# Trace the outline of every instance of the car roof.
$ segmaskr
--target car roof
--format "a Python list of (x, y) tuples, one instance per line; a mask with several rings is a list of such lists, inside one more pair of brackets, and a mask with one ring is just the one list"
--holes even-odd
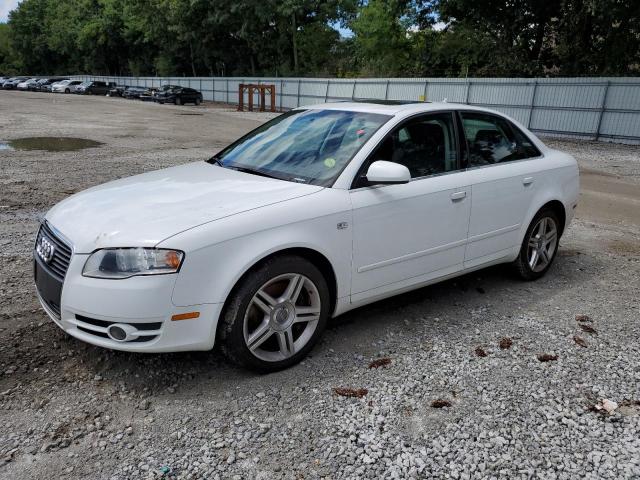
[(443, 102), (425, 102), (385, 101), (373, 100), (369, 101), (338, 102), (312, 105), (298, 107), (302, 109), (335, 110), (340, 110), (393, 115), (409, 114), (436, 111), (449, 110), (453, 109), (460, 110), (472, 110), (495, 113), (499, 113), (487, 108), (471, 106), (466, 104)]

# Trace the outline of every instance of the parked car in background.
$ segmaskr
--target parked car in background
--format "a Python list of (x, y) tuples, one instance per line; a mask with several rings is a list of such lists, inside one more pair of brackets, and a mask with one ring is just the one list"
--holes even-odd
[(154, 87), (147, 87), (145, 91), (140, 95), (140, 100), (145, 101), (155, 101), (155, 96), (158, 91), (158, 89)]
[(157, 96), (159, 93), (163, 93), (169, 90), (176, 88), (181, 88), (181, 86), (177, 85), (165, 84), (156, 89), (156, 90), (153, 95), (154, 97), (154, 101), (157, 101)]
[(194, 89), (179, 86), (175, 86), (159, 92), (155, 95), (155, 101), (162, 104), (167, 103), (173, 103), (177, 105), (183, 105), (186, 103), (193, 103), (198, 106), (202, 101), (203, 97), (201, 93)]
[(13, 77), (8, 80), (2, 84), (2, 88), (6, 90), (15, 90), (19, 83), (21, 83), (27, 80), (29, 80), (29, 77)]
[(122, 93), (122, 97), (129, 99), (139, 99), (141, 95), (145, 93), (147, 89), (145, 88), (147, 87), (137, 86), (128, 86)]
[(39, 80), (36, 78), (28, 78), (24, 80), (23, 81), (16, 84), (16, 89), (18, 90), (25, 91), (29, 90), (30, 85), (31, 85), (37, 82)]
[(77, 80), (65, 80), (53, 83), (50, 90), (54, 93), (75, 93), (76, 88), (84, 82)]
[(110, 88), (106, 95), (106, 96), (113, 97), (121, 97), (127, 86), (121, 85), (115, 85)]
[(47, 80), (44, 78), (39, 78), (34, 82), (28, 85), (27, 90), (32, 91), (39, 91), (40, 89), (41, 84)]
[(75, 89), (75, 93), (79, 94), (96, 95), (106, 95), (109, 91), (116, 83), (110, 82), (109, 83), (102, 81), (88, 81), (82, 83)]
[(52, 90), (52, 85), (55, 83), (63, 81), (69, 79), (62, 77), (55, 77), (51, 78), (43, 79), (40, 83), (39, 81), (38, 90), (42, 92), (51, 92)]
[(498, 112), (462, 104), (442, 103), (387, 104), (347, 102), (300, 107), (265, 123), (204, 162), (196, 162), (118, 180), (72, 195), (48, 211), (36, 237), (34, 256), (35, 281), (40, 302), (54, 323), (75, 338), (103, 347), (134, 352), (161, 352), (211, 349), (218, 341), (228, 357), (244, 366), (261, 371), (276, 371), (301, 361), (319, 339), (328, 319), (366, 304), (496, 264), (509, 263), (523, 280), (537, 280), (549, 270), (579, 202), (579, 168), (573, 156), (548, 147), (523, 125)]

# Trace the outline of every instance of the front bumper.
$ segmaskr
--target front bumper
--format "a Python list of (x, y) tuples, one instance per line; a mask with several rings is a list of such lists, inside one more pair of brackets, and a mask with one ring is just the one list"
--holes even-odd
[[(207, 304), (178, 307), (173, 304), (171, 298), (177, 275), (140, 276), (122, 280), (112, 280), (88, 278), (81, 275), (84, 264), (88, 256), (76, 254), (72, 257), (62, 288), (58, 315), (46, 302), (38, 290), (38, 296), (43, 308), (56, 324), (70, 335), (91, 344), (117, 350), (136, 352), (164, 352), (209, 350), (214, 346), (217, 321), (222, 309), (222, 304)], [(133, 341), (120, 342), (112, 339), (106, 334), (108, 326), (114, 323), (132, 325), (141, 335)], [(172, 322), (171, 316), (194, 311), (200, 312), (199, 318)]]

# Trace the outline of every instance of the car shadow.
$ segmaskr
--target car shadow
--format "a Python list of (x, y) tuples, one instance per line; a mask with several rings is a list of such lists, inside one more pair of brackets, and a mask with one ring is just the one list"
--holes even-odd
[[(0, 355), (2, 363), (16, 370), (9, 376), (0, 377), (0, 386), (5, 389), (19, 383), (25, 388), (39, 389), (40, 382), (49, 380), (54, 373), (61, 382), (68, 384), (94, 382), (102, 389), (107, 387), (141, 396), (179, 390), (184, 394), (206, 390), (208, 396), (224, 398), (224, 393), (262, 384), (267, 389), (275, 377), (285, 384), (299, 382), (300, 368), (308, 375), (329, 375), (324, 367), (335, 352), (372, 356), (381, 349), (380, 343), (392, 333), (420, 328), (420, 336), (438, 335), (455, 336), (458, 332), (469, 328), (482, 329), (485, 322), (491, 322), (491, 317), (471, 313), (490, 305), (517, 303), (521, 306), (549, 300), (549, 295), (562, 295), (567, 288), (578, 288), (583, 283), (591, 280), (598, 267), (598, 260), (588, 254), (567, 250), (560, 253), (548, 274), (536, 282), (526, 282), (516, 279), (507, 266), (492, 267), (396, 296), (356, 309), (331, 320), (321, 342), (314, 348), (305, 363), (270, 375), (261, 375), (230, 364), (219, 351), (157, 354), (119, 352), (89, 345), (65, 334), (40, 312), (36, 314), (38, 322), (18, 331), (10, 344), (3, 346)], [(402, 342), (419, 341), (418, 337), (407, 334)]]

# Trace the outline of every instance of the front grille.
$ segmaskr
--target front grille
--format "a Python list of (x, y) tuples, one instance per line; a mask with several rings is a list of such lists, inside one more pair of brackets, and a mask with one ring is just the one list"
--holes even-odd
[[(74, 323), (78, 329), (86, 333), (103, 338), (110, 339), (105, 330), (111, 325), (124, 322), (115, 322), (96, 319), (76, 314)], [(159, 335), (159, 331), (162, 326), (162, 322), (147, 322), (143, 323), (128, 323), (139, 331), (139, 337), (128, 341), (124, 343), (133, 343), (148, 342), (156, 339)]]
[(44, 268), (61, 280), (64, 279), (70, 263), (72, 253), (72, 249), (58, 236), (53, 231), (46, 222), (43, 222), (38, 233), (36, 241), (36, 246), (42, 237), (43, 236), (47, 237), (54, 245), (54, 253), (50, 262), (46, 263), (42, 262)]

